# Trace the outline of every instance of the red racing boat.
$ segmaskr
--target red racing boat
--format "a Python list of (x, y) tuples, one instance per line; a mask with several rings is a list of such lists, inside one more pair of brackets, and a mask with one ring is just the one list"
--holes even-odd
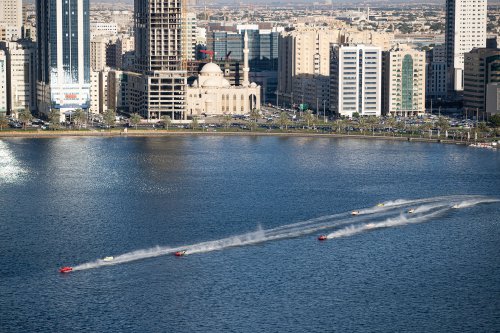
[(319, 241), (322, 241), (327, 240), (327, 236), (325, 235), (320, 235), (318, 238)]
[(68, 273), (72, 271), (73, 269), (72, 267), (66, 266), (65, 267), (61, 267), (59, 270), (60, 273)]
[(174, 255), (179, 257), (182, 256), (186, 255), (186, 251), (185, 250), (183, 251), (179, 251), (175, 252), (175, 253)]

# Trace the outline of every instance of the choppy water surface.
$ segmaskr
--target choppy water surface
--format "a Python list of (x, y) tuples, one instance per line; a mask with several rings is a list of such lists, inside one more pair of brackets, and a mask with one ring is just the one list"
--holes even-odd
[[(206, 332), (451, 331), (496, 331), (500, 325), (500, 153), (457, 146), (419, 143), (316, 138), (232, 137), (176, 137), (168, 138), (94, 138), (12, 139), (0, 141), (0, 332), (110, 331), (123, 332)], [(74, 272), (63, 275), (56, 271), (62, 265), (74, 266)], [(186, 251), (183, 257), (173, 256), (176, 251)], [(326, 241), (317, 241), (318, 235), (326, 235)], [(113, 261), (101, 260), (112, 255)]]

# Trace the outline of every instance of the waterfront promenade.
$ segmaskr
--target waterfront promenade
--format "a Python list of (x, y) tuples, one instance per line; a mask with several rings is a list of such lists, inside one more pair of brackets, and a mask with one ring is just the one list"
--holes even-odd
[(153, 130), (138, 130), (130, 129), (126, 131), (122, 130), (100, 131), (76, 130), (40, 131), (0, 131), (0, 138), (5, 137), (34, 138), (73, 137), (126, 137), (169, 136), (188, 136), (192, 135), (203, 136), (266, 136), (289, 137), (317, 137), (340, 138), (350, 138), (374, 140), (407, 141), (425, 142), (455, 144), (461, 144), (466, 145), (475, 141), (429, 138), (414, 136), (402, 136), (378, 135), (345, 134), (316, 132), (296, 131), (271, 131), (267, 132), (259, 131), (212, 131), (190, 130), (165, 130), (161, 129)]

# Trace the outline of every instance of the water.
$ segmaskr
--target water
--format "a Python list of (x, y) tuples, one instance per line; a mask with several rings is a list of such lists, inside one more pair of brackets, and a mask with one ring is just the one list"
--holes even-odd
[[(234, 137), (171, 137), (167, 138), (102, 138), (2, 139), (0, 143), (0, 332), (51, 332), (68, 330), (82, 332), (197, 332), (460, 331), (496, 331), (500, 326), (500, 203), (494, 201), (500, 197), (500, 153), (450, 145), (316, 138)], [(63, 265), (75, 266), (75, 271), (64, 276), (56, 271)], [(172, 256), (176, 250), (187, 250), (185, 258)], [(322, 233), (330, 238), (322, 243), (315, 239)], [(111, 263), (98, 260), (108, 256), (116, 257)], [(351, 210), (360, 210), (360, 216), (350, 216)], [(374, 207), (384, 201), (385, 207)]]

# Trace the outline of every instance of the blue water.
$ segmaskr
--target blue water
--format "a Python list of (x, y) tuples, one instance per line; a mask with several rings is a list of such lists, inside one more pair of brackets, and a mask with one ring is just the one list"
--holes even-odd
[[(491, 332), (500, 330), (500, 202), (483, 202), (500, 197), (500, 153), (452, 145), (348, 139), (252, 137), (167, 137), (163, 138), (101, 138), (1, 139), (0, 144), (0, 332), (344, 332), (348, 331), (367, 332)], [(197, 244), (280, 227), (316, 218), (324, 218), (312, 226), (326, 228), (299, 236), (278, 232), (283, 238), (269, 241), (265, 236), (251, 245), (228, 247), (222, 244), (214, 251), (202, 251), (178, 258), (165, 248), (193, 250)], [(387, 216), (377, 212), (351, 218), (349, 211), (368, 209), (380, 202), (430, 198), (437, 206), (435, 215), (414, 214), (422, 223), (398, 223), (412, 220), (406, 209), (427, 207), (425, 203), (411, 203), (388, 210)], [(103, 257), (124, 255), (136, 260), (75, 271), (65, 276), (56, 272), (60, 266), (90, 264)], [(317, 235), (343, 232), (350, 226), (382, 223), (397, 220), (394, 226), (375, 228), (319, 243)], [(453, 202), (472, 201), (468, 195), (482, 195), (482, 203), (451, 210)], [(147, 258), (129, 252), (154, 248), (166, 254)], [(458, 201), (454, 195), (465, 196)], [(306, 226), (292, 230), (304, 231)]]

